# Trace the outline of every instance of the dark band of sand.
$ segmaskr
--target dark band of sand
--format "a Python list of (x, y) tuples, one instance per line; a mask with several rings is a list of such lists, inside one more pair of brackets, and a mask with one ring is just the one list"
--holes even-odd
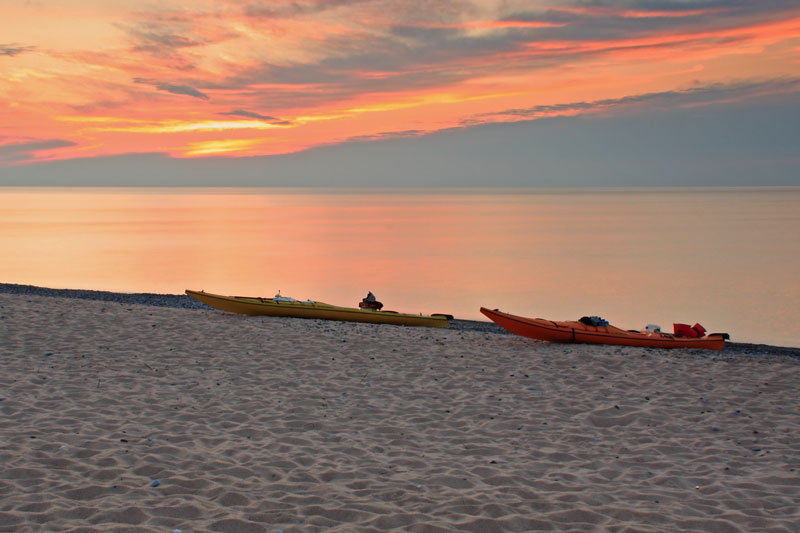
[(784, 353), (728, 347), (721, 353), (683, 350), (669, 351), (603, 346), (550, 345), (508, 335), (470, 329), (441, 330), (241, 316), (206, 310), (3, 293), (0, 304), (0, 531), (480, 531), (752, 531), (797, 532), (800, 521), (800, 409), (797, 404), (800, 358)]
[[(28, 285), (0, 283), (0, 293), (54, 297), (59, 298), (82, 299), (160, 307), (172, 307), (188, 309), (199, 309), (210, 310), (213, 309), (200, 302), (185, 295), (146, 293), (124, 293), (79, 289), (55, 289)], [(754, 354), (800, 356), (800, 347), (789, 347), (747, 343), (727, 342), (726, 346), (729, 352), (733, 352), (750, 355)], [(449, 329), (465, 331), (480, 331), (489, 333), (506, 334), (511, 334), (492, 322), (459, 319), (450, 320)]]

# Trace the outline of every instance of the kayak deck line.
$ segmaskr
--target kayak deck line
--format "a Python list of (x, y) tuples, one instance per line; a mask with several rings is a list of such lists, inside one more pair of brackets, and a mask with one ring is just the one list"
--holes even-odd
[(569, 343), (620, 345), (659, 348), (693, 348), (721, 350), (730, 336), (726, 333), (714, 333), (701, 337), (681, 337), (669, 333), (655, 332), (643, 332), (621, 329), (611, 325), (589, 325), (582, 322), (572, 321), (559, 322), (545, 319), (523, 317), (481, 307), (480, 311), (495, 323), (514, 334), (543, 341)]
[(237, 296), (227, 296), (186, 289), (186, 294), (193, 298), (219, 310), (254, 316), (273, 316), (346, 321), (409, 326), (434, 327), (448, 327), (448, 317), (444, 315), (420, 315), (362, 308), (348, 308), (311, 300), (302, 301), (281, 297), (272, 298)]

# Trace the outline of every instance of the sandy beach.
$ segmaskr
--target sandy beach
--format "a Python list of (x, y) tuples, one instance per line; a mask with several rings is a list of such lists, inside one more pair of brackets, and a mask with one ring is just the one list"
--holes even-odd
[(734, 345), (720, 352), (548, 344), (486, 331), (418, 328), (240, 316), (215, 311), (0, 293), (0, 531), (296, 532), (303, 531), (615, 531), (800, 532), (800, 356), (764, 349), (755, 352)]

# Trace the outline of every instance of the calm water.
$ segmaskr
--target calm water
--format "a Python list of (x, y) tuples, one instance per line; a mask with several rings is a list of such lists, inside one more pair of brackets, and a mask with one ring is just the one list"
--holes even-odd
[(654, 322), (670, 330), (672, 322), (701, 323), (711, 331), (729, 331), (735, 341), (800, 346), (800, 187), (751, 189), (468, 190), (354, 191), (275, 189), (36, 189), (0, 188), (0, 282), (131, 292), (182, 293), (187, 287), (226, 294), (271, 296), (275, 293), (353, 306), (370, 290), (390, 309), (413, 312), (449, 312), (460, 318), (483, 319), (477, 310), (481, 305), (527, 316), (569, 320), (597, 313), (623, 328), (637, 329)]

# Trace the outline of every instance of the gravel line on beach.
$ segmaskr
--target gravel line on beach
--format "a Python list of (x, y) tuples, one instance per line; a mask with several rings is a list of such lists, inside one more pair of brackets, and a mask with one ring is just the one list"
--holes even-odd
[(72, 289), (54, 289), (28, 285), (0, 284), (0, 292), (11, 294), (80, 299), (104, 301), (129, 304), (135, 304), (162, 307), (172, 307), (192, 309), (212, 309), (204, 304), (185, 295), (141, 293), (122, 293), (103, 291)]
[[(173, 307), (177, 308), (213, 310), (214, 309), (186, 295), (143, 293), (121, 293), (105, 291), (74, 289), (54, 289), (29, 285), (9, 284), (0, 283), (0, 293), (50, 297), (95, 300), (119, 303), (145, 305), (159, 307)], [(455, 319), (450, 321), (450, 329), (469, 331), (478, 331), (490, 333), (506, 334), (510, 333), (491, 322)]]
[[(0, 283), (0, 293), (65, 298), (96, 300), (128, 304), (134, 304), (161, 307), (173, 307), (177, 308), (213, 310), (214, 309), (185, 295), (142, 293), (121, 293), (105, 291), (74, 289), (56, 289), (27, 285)], [(769, 346), (771, 345), (728, 342), (724, 351), (734, 350), (748, 354), (765, 354), (800, 357), (800, 348)], [(456, 319), (450, 321), (450, 329), (465, 331), (476, 331), (499, 334), (511, 334), (502, 328), (491, 322)]]

